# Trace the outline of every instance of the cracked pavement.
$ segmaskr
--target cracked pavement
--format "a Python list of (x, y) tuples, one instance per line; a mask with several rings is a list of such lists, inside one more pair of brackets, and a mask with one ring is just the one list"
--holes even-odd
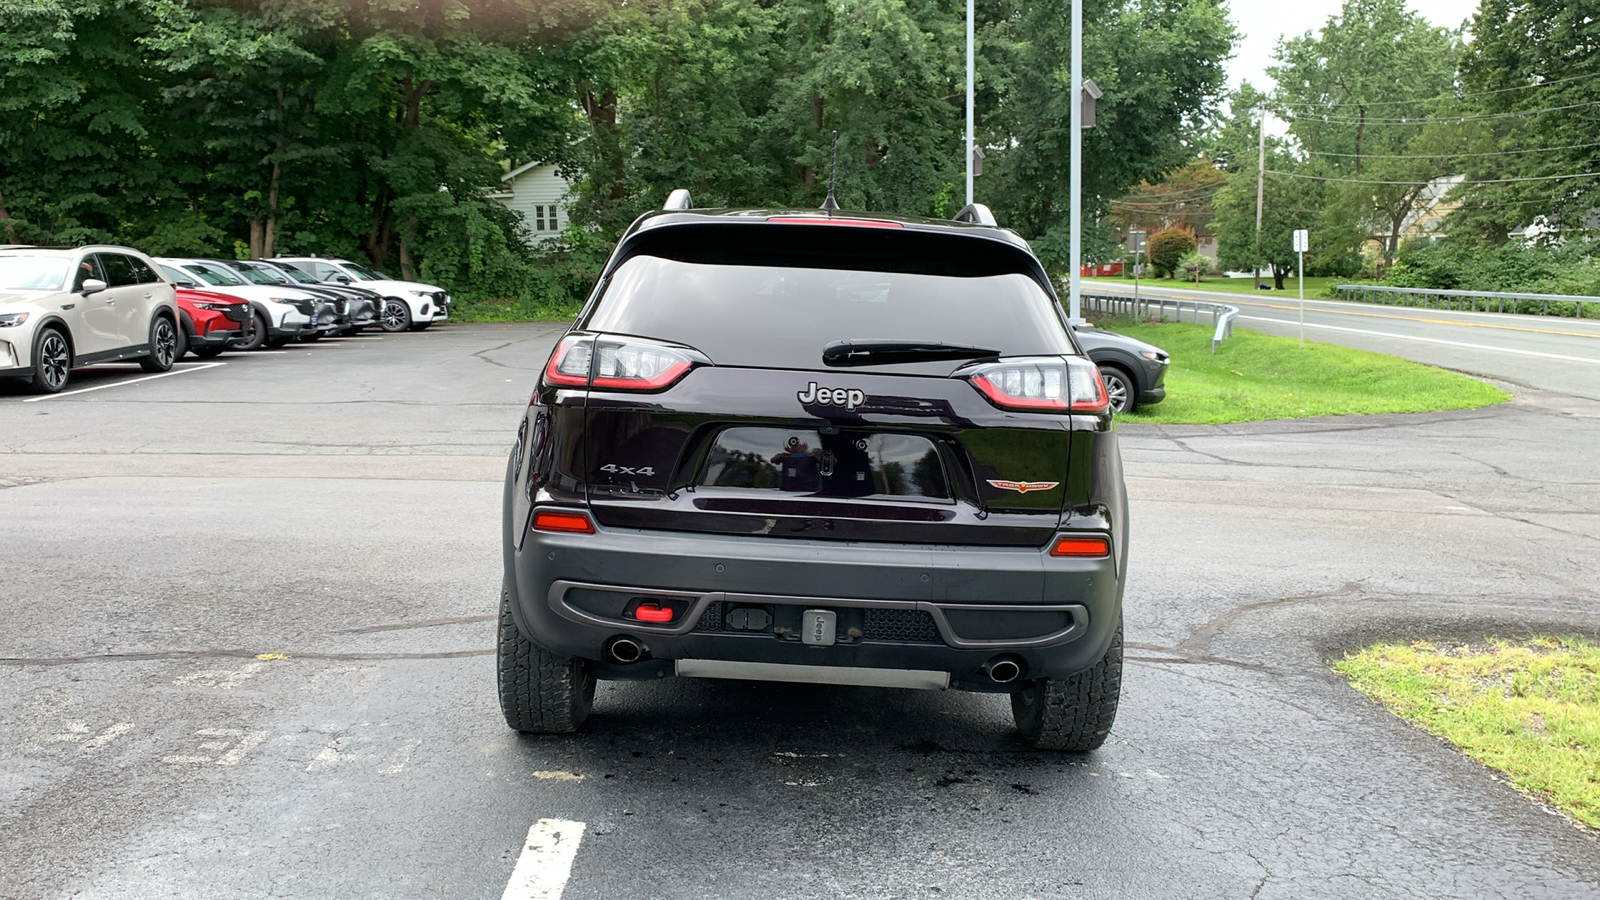
[[(498, 594), (500, 477), (517, 418), (560, 325), (454, 325), (417, 334), (319, 344), (186, 375), (34, 403), (0, 386), (0, 508), (12, 553), (0, 597), (0, 897), (498, 897), (535, 819), (587, 823), (564, 897), (892, 898), (1083, 897), (1600, 897), (1600, 840), (1354, 693), (1325, 661), (1375, 638), (1452, 640), (1543, 631), (1600, 635), (1600, 401), (1522, 389), (1514, 403), (1478, 411), (1212, 426), (1120, 426), (1133, 513), (1124, 700), (1109, 744), (1085, 758), (1032, 752), (1015, 740), (1004, 696), (685, 680), (600, 685), (592, 724), (576, 736), (524, 739), (506, 730), (495, 707), (491, 617)], [(83, 387), (136, 376), (109, 366), (82, 372)]]

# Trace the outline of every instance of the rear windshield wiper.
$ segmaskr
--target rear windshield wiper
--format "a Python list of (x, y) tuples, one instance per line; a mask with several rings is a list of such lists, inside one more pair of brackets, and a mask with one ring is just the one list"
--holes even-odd
[(995, 349), (930, 341), (884, 339), (838, 340), (826, 345), (823, 351), (824, 365), (840, 367), (863, 366), (946, 360), (964, 360), (999, 357), (1002, 353)]

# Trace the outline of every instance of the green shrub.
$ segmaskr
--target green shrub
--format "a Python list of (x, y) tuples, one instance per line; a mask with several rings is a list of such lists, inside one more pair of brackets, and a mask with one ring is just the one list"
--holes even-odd
[(1185, 227), (1173, 226), (1157, 231), (1148, 238), (1147, 245), (1150, 264), (1157, 277), (1170, 277), (1181, 267), (1185, 254), (1193, 252), (1197, 249), (1197, 241), (1193, 232)]

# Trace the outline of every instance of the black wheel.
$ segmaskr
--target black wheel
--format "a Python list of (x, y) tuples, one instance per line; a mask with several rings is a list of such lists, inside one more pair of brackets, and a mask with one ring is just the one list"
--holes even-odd
[(1118, 413), (1130, 412), (1135, 408), (1137, 400), (1137, 390), (1131, 377), (1120, 368), (1108, 365), (1098, 368), (1113, 410)]
[(261, 349), (266, 343), (268, 336), (268, 324), (265, 316), (260, 310), (254, 310), (250, 320), (246, 325), (245, 332), (242, 337), (232, 342), (230, 346), (241, 351), (251, 351)]
[(191, 349), (191, 344), (187, 330), (181, 327), (178, 330), (178, 339), (175, 360), (181, 360)]
[(1013, 714), (1017, 728), (1029, 745), (1040, 749), (1083, 753), (1099, 748), (1105, 741), (1114, 721), (1119, 701), (1122, 666), (1123, 632), (1120, 622), (1111, 644), (1102, 659), (1086, 670), (1066, 679), (1037, 679), (1012, 695)]
[(178, 329), (170, 318), (158, 315), (151, 323), (149, 337), (151, 351), (149, 355), (139, 359), (140, 367), (147, 372), (169, 372), (178, 358), (179, 344)]
[(56, 393), (62, 390), (68, 382), (71, 365), (71, 348), (63, 333), (56, 329), (48, 327), (40, 330), (36, 338), (33, 353), (33, 370), (30, 382), (34, 390), (45, 393)]
[(511, 616), (509, 586), (503, 586), (500, 605), (497, 648), (498, 692), (503, 715), (508, 725), (519, 732), (535, 734), (569, 733), (578, 730), (592, 709), (596, 680), (587, 661), (557, 656), (534, 645), (522, 636)]
[(409, 307), (403, 300), (396, 298), (386, 298), (383, 302), (379, 323), (383, 331), (391, 333), (404, 332), (412, 326), (412, 319)]

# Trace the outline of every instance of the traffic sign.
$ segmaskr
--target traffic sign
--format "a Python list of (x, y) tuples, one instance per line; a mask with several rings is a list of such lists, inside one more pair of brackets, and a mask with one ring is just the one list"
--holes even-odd
[(1293, 249), (1297, 253), (1309, 251), (1308, 230), (1304, 229), (1300, 229), (1293, 232), (1293, 240), (1294, 244)]

